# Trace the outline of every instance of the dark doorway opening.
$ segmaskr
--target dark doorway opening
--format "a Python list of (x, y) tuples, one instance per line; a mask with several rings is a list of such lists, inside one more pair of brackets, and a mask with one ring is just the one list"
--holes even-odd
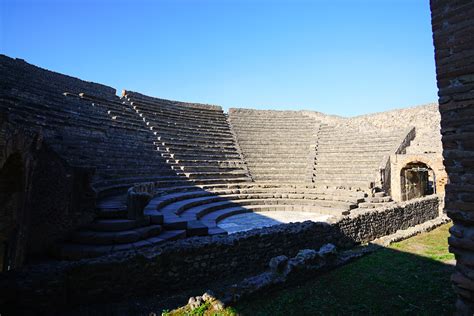
[(406, 165), (401, 171), (401, 191), (402, 200), (404, 201), (429, 195), (436, 193), (436, 180), (434, 172), (430, 167), (423, 163), (419, 162), (414, 162)]
[(9, 156), (0, 171), (0, 262), (0, 271), (7, 271), (15, 268), (21, 265), (23, 259), (21, 246), (22, 242), (20, 238), (19, 230), (21, 223), (23, 203), (24, 187), (24, 173), (23, 162), (20, 154), (16, 153)]

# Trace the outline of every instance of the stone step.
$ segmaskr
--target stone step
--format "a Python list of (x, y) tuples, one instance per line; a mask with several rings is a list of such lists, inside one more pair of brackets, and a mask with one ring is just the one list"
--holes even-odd
[(317, 152), (316, 159), (321, 160), (335, 160), (348, 161), (371, 160), (378, 159), (382, 160), (383, 157), (391, 153), (384, 153), (362, 152), (352, 153), (332, 152), (331, 153), (327, 152)]
[[(151, 110), (163, 110), (169, 112), (173, 111), (180, 115), (188, 113), (188, 115), (191, 113), (196, 116), (222, 116), (224, 115), (221, 109), (212, 109), (196, 107), (192, 107), (185, 103), (159, 99), (154, 98), (153, 100), (145, 99), (141, 96), (138, 96), (135, 94), (129, 96), (125, 96), (127, 101), (129, 101), (131, 106), (144, 107), (148, 108)], [(174, 104), (170, 104), (171, 101)]]
[(250, 134), (252, 133), (247, 133), (236, 131), (237, 139), (240, 141), (244, 141), (263, 140), (270, 141), (291, 143), (292, 140), (297, 139), (301, 141), (316, 142), (316, 137), (311, 133), (300, 133), (296, 132), (292, 133), (283, 133), (275, 131), (271, 132), (261, 132)]
[(348, 148), (340, 147), (324, 148), (318, 147), (317, 151), (318, 155), (324, 153), (332, 153), (345, 154), (360, 153), (364, 154), (368, 152), (374, 154), (376, 153), (380, 155), (389, 155), (393, 153), (388, 150), (389, 149), (383, 148), (379, 148), (376, 150), (369, 150), (365, 148)]
[(274, 175), (279, 174), (284, 175), (289, 174), (300, 175), (305, 175), (312, 172), (311, 166), (306, 166), (302, 168), (295, 167), (293, 168), (273, 168), (269, 167), (265, 168), (260, 167), (260, 168), (253, 167), (249, 167), (250, 172), (253, 173), (261, 175)]
[(317, 156), (315, 160), (315, 164), (321, 167), (340, 167), (341, 165), (346, 166), (352, 166), (356, 167), (360, 165), (372, 165), (381, 163), (383, 157), (364, 158), (350, 157), (340, 157), (336, 159), (321, 159), (327, 157), (321, 157)]
[(105, 210), (112, 209), (123, 209), (126, 205), (126, 195), (114, 195), (116, 196), (111, 196), (98, 200), (96, 204), (96, 208)]
[(228, 141), (233, 141), (233, 135), (229, 133), (225, 134), (219, 133), (221, 134), (212, 133), (196, 130), (167, 129), (154, 127), (151, 131), (157, 138), (158, 142), (163, 139), (175, 138), (188, 139), (191, 143), (193, 140), (208, 141), (217, 141), (221, 142)]
[(376, 174), (379, 170), (377, 168), (367, 169), (356, 169), (350, 168), (335, 170), (337, 169), (323, 169), (316, 167), (314, 170), (314, 174), (319, 175), (334, 175), (355, 176), (364, 176), (369, 174), (372, 175)]
[(291, 158), (300, 159), (307, 159), (314, 158), (314, 153), (309, 151), (297, 153), (291, 152), (262, 152), (258, 153), (254, 152), (249, 152), (243, 151), (243, 155), (247, 158), (263, 159), (276, 157), (282, 159), (293, 159)]
[(384, 207), (388, 207), (390, 205), (396, 203), (394, 202), (376, 203), (372, 203), (364, 202), (366, 203), (361, 203), (359, 204), (359, 208), (370, 209)]
[(305, 201), (298, 202), (298, 204), (305, 204), (309, 203), (312, 205), (318, 205), (322, 207), (345, 209), (349, 210), (357, 207), (357, 204), (339, 201), (322, 199), (324, 196), (311, 195), (304, 196), (304, 194), (281, 194), (281, 195), (271, 193), (261, 194), (230, 194), (215, 196), (209, 196), (186, 200), (171, 204), (168, 207), (173, 210), (176, 214), (181, 214), (190, 208), (200, 205), (203, 205), (220, 201), (231, 201), (240, 205), (240, 201), (246, 201), (259, 200), (261, 201), (255, 203), (269, 204), (279, 204), (278, 200), (286, 201), (287, 199), (291, 199), (291, 201), (296, 201), (300, 199)]
[(162, 191), (165, 195), (152, 199), (145, 209), (145, 214), (150, 215), (149, 211), (155, 211), (173, 203), (175, 205), (163, 212), (170, 212), (180, 211), (179, 205), (174, 203), (184, 201), (183, 205), (187, 203), (191, 200), (197, 198), (197, 201), (223, 196), (227, 199), (231, 198), (234, 199), (238, 196), (247, 197), (286, 198), (297, 198), (315, 200), (315, 199), (342, 202), (352, 204), (356, 204), (364, 201), (365, 195), (363, 192), (355, 192), (343, 190), (319, 189), (312, 188), (312, 189), (305, 188), (299, 189), (288, 187), (278, 188), (280, 187), (250, 187), (244, 188), (233, 185), (226, 186), (210, 187), (205, 190), (193, 187), (182, 187), (166, 189)]
[(392, 200), (393, 199), (389, 196), (384, 196), (380, 197), (369, 197), (365, 198), (365, 201), (369, 203), (382, 203), (391, 202)]
[(333, 201), (317, 200), (293, 199), (242, 199), (240, 200), (226, 200), (213, 202), (190, 207), (180, 214), (185, 214), (188, 218), (196, 217), (195, 218), (201, 219), (206, 215), (210, 213), (224, 208), (240, 206), (263, 205), (269, 206), (270, 205), (290, 205), (299, 208), (305, 209), (304, 206), (310, 206), (312, 210), (317, 208), (326, 209), (334, 208), (340, 211), (344, 209), (348, 215), (350, 209), (356, 206), (345, 204), (344, 207), (340, 207), (343, 203), (337, 203)]
[(245, 140), (239, 138), (239, 142), (240, 146), (246, 146), (250, 147), (259, 146), (284, 146), (288, 145), (301, 146), (311, 145), (315, 141), (311, 139), (304, 140), (298, 139), (293, 140), (291, 143), (285, 142), (287, 141), (276, 140), (272, 141), (267, 139), (249, 139)]
[(192, 143), (213, 143), (217, 142), (222, 143), (233, 143), (234, 141), (233, 135), (222, 135), (218, 137), (212, 135), (199, 133), (192, 133), (176, 131), (170, 132), (162, 130), (153, 130), (152, 133), (156, 138), (157, 141), (169, 141), (177, 139), (186, 141)]
[(137, 107), (141, 107), (149, 109), (152, 111), (159, 111), (174, 112), (178, 115), (193, 115), (198, 117), (205, 116), (211, 117), (214, 116), (223, 116), (224, 114), (221, 109), (213, 109), (203, 108), (191, 106), (185, 103), (158, 99), (155, 100), (145, 99), (141, 96), (131, 95), (133, 96), (125, 96), (125, 100), (129, 102), (131, 106)]
[(243, 163), (241, 167), (227, 166), (223, 165), (223, 166), (202, 165), (180, 166), (176, 166), (175, 169), (183, 171), (184, 173), (193, 172), (191, 173), (202, 172), (213, 172), (217, 173), (221, 172), (246, 173), (245, 166)]
[(156, 146), (156, 150), (161, 153), (168, 153), (176, 155), (191, 155), (196, 154), (203, 155), (226, 156), (240, 156), (239, 152), (235, 148), (231, 150), (221, 150), (217, 148), (187, 148), (173, 149), (172, 147), (164, 146)]
[(319, 179), (317, 176), (314, 180), (315, 184), (320, 185), (325, 185), (333, 187), (355, 188), (359, 188), (365, 190), (369, 189), (369, 185), (371, 181), (367, 180), (363, 180), (343, 179)]
[[(162, 133), (157, 133), (157, 137), (156, 141), (159, 142), (171, 143), (176, 145), (199, 144), (207, 145), (211, 145), (211, 146), (216, 144), (216, 138), (203, 138), (199, 137), (190, 139), (192, 138), (185, 137), (187, 138), (174, 137), (174, 135), (170, 136)], [(218, 144), (224, 146), (235, 146), (234, 138), (230, 137), (226, 139), (220, 139)]]
[(234, 151), (236, 146), (232, 142), (231, 144), (227, 143), (214, 142), (210, 143), (177, 143), (173, 141), (156, 141), (153, 145), (160, 147), (166, 147), (175, 150), (180, 150), (184, 149), (185, 150), (189, 149), (202, 150), (200, 149), (210, 150), (214, 149), (228, 151)]
[(209, 228), (199, 220), (192, 220), (187, 222), (187, 224), (186, 233), (188, 237), (199, 236), (205, 236), (209, 234)]
[(272, 153), (276, 154), (283, 153), (306, 154), (310, 152), (315, 153), (317, 148), (314, 146), (294, 146), (288, 145), (290, 146), (264, 146), (254, 147), (240, 146), (242, 152), (249, 153), (256, 155), (263, 153), (263, 154), (268, 153)]
[(181, 160), (177, 160), (177, 162), (180, 166), (185, 168), (190, 167), (194, 167), (198, 168), (202, 166), (203, 167), (219, 167), (229, 168), (233, 167), (240, 168), (245, 165), (245, 163), (239, 156), (239, 159), (231, 160), (233, 159), (219, 160), (207, 160), (205, 159), (201, 160), (193, 159)]
[(174, 117), (175, 118), (167, 117), (164, 115), (155, 115), (139, 110), (137, 113), (144, 121), (156, 123), (156, 124), (166, 126), (175, 126), (180, 127), (200, 129), (219, 130), (228, 130), (230, 125), (225, 121), (193, 120), (185, 120)]
[(250, 205), (246, 206), (234, 206), (226, 208), (204, 215), (201, 220), (203, 223), (210, 227), (217, 226), (218, 222), (228, 217), (244, 213), (253, 212), (281, 211), (285, 211), (289, 212), (294, 211), (302, 211), (313, 212), (321, 214), (337, 216), (347, 215), (351, 212), (345, 210), (329, 209), (331, 210), (322, 209), (318, 209), (313, 207), (303, 206), (279, 205)]
[(81, 244), (90, 244), (105, 245), (116, 244), (131, 243), (136, 242), (140, 240), (159, 235), (161, 233), (162, 229), (161, 225), (149, 225), (151, 226), (146, 226), (129, 230), (109, 232), (105, 232), (85, 230), (74, 232), (71, 239), (73, 242)]
[[(239, 160), (240, 158), (240, 154), (236, 153), (230, 154), (219, 154), (218, 152), (214, 153), (197, 153), (193, 154), (193, 152), (183, 153), (178, 152), (174, 153), (169, 153), (168, 157), (177, 160), (177, 164), (179, 160), (216, 160), (220, 161), (225, 160)], [(162, 154), (163, 157), (167, 156), (166, 154)]]
[(249, 173), (245, 170), (236, 170), (238, 171), (218, 172), (184, 172), (185, 175), (190, 179), (217, 179), (222, 178), (227, 179), (238, 178), (247, 177)]
[(290, 162), (283, 161), (283, 162), (261, 161), (260, 162), (251, 160), (247, 162), (247, 164), (248, 168), (259, 169), (281, 169), (290, 168), (294, 169), (295, 168), (302, 169), (310, 167), (314, 166), (313, 165), (310, 161), (300, 162), (296, 162), (288, 161)]
[(143, 219), (129, 220), (131, 219), (99, 219), (85, 226), (87, 229), (100, 232), (114, 232), (130, 230), (140, 227), (145, 226), (150, 224), (150, 218), (145, 216)]
[(109, 245), (98, 245), (84, 244), (64, 243), (55, 248), (55, 253), (59, 258), (69, 260), (78, 260), (80, 259), (97, 257), (119, 251), (135, 251), (141, 248), (146, 247), (156, 246), (168, 241), (171, 241), (179, 239), (186, 238), (186, 230), (175, 230), (173, 231), (165, 231), (156, 236), (152, 237), (132, 243)]
[(175, 111), (175, 110), (168, 108), (152, 108), (138, 104), (133, 104), (133, 100), (129, 107), (133, 110), (148, 116), (156, 117), (160, 117), (171, 120), (176, 120), (196, 122), (207, 123), (205, 122), (213, 123), (211, 122), (223, 123), (227, 121), (223, 113), (193, 113), (192, 111), (186, 110)]

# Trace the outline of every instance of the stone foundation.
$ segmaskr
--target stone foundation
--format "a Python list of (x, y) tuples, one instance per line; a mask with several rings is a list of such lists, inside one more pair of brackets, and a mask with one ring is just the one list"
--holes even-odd
[(184, 288), (200, 287), (211, 282), (238, 277), (243, 277), (264, 271), (270, 259), (278, 255), (294, 256), (299, 249), (311, 248), (316, 249), (327, 243), (332, 243), (339, 248), (348, 249), (359, 243), (366, 243), (378, 238), (438, 217), (438, 198), (433, 196), (414, 200), (384, 209), (362, 210), (341, 218), (333, 224), (308, 222), (282, 225), (227, 236), (197, 237), (164, 244), (162, 247), (144, 248), (135, 252), (124, 252), (98, 258), (68, 263), (64, 262), (31, 266), (27, 270), (5, 273), (0, 282), (0, 293), (2, 310), (21, 308), (32, 308), (36, 310), (49, 310), (52, 296), (56, 308), (96, 302), (115, 301), (135, 295), (150, 295), (169, 294)]

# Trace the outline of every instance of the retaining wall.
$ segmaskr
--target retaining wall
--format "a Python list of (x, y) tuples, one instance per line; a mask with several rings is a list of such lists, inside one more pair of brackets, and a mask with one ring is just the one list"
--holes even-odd
[(14, 308), (32, 308), (36, 310), (50, 310), (53, 296), (55, 308), (98, 302), (117, 301), (135, 295), (148, 295), (169, 294), (187, 288), (206, 287), (208, 283), (239, 277), (243, 277), (263, 271), (271, 258), (280, 255), (294, 256), (302, 248), (318, 249), (324, 244), (329, 242), (334, 244), (339, 248), (349, 248), (359, 243), (365, 243), (375, 239), (438, 217), (438, 199), (435, 195), (395, 205), (384, 209), (360, 210), (341, 218), (333, 224), (308, 222), (287, 224), (224, 236), (202, 237), (191, 238), (169, 243), (162, 246), (138, 250), (134, 252), (124, 252), (98, 258), (82, 260), (77, 262), (65, 262), (32, 266), (25, 270), (5, 273), (0, 280), (0, 303), (3, 309)]

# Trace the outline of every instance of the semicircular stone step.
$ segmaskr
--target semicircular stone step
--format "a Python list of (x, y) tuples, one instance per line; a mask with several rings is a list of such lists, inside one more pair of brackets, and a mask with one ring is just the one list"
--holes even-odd
[(86, 228), (95, 231), (105, 231), (112, 232), (129, 230), (133, 229), (137, 227), (145, 226), (150, 224), (150, 219), (147, 215), (143, 217), (145, 218), (133, 220), (127, 219), (99, 219), (87, 225)]
[(116, 244), (131, 243), (136, 242), (140, 240), (159, 235), (162, 231), (161, 225), (149, 225), (151, 226), (146, 226), (129, 230), (108, 232), (92, 231), (78, 231), (74, 233), (71, 239), (74, 242), (81, 244), (90, 244), (107, 245)]
[(101, 245), (85, 244), (65, 243), (57, 246), (55, 250), (56, 255), (62, 259), (70, 260), (74, 260), (97, 257), (119, 251), (135, 251), (144, 247), (156, 246), (168, 241), (171, 241), (186, 238), (186, 230), (170, 230), (163, 232), (159, 235), (131, 243), (118, 244), (112, 245)]

